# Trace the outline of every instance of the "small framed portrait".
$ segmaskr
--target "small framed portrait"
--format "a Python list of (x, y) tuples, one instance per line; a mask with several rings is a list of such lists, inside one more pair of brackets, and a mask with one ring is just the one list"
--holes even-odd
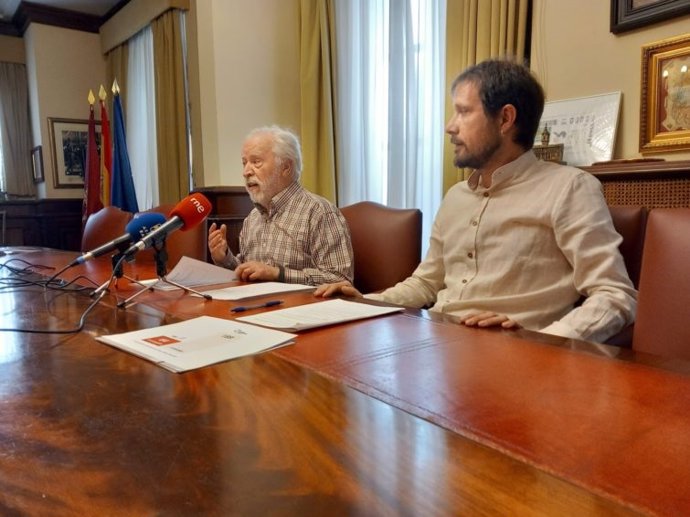
[(644, 154), (649, 153), (675, 151), (685, 151), (690, 149), (690, 34), (645, 45), (642, 49), (641, 101), (640, 116), (640, 152)]
[[(85, 171), (87, 159), (88, 120), (83, 120), (56, 118), (48, 118), (53, 161), (54, 183), (54, 188), (83, 188)], [(96, 131), (97, 145), (100, 141), (100, 122), (96, 120)]]
[(33, 181), (35, 184), (40, 183), (44, 181), (44, 171), (42, 151), (42, 146), (40, 145), (35, 147), (31, 151), (31, 157), (32, 165)]

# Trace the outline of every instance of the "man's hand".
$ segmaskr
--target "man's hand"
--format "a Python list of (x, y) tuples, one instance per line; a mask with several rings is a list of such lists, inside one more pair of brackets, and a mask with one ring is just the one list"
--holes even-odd
[(324, 284), (318, 286), (314, 292), (314, 296), (321, 297), (328, 297), (341, 294), (352, 297), (363, 297), (363, 295), (347, 281), (334, 282), (336, 283)]
[(247, 282), (258, 281), (276, 281), (279, 277), (280, 271), (278, 267), (273, 266), (257, 261), (250, 261), (238, 265), (235, 269), (235, 272), (239, 280)]
[(209, 251), (214, 262), (219, 263), (224, 260), (228, 251), (227, 236), (226, 238), (227, 229), (226, 225), (222, 224), (219, 229), (214, 221), (211, 225), (209, 229), (208, 241)]
[(509, 319), (506, 315), (501, 315), (491, 312), (483, 312), (481, 313), (474, 314), (461, 318), (461, 323), (467, 326), (487, 327), (498, 326), (507, 329), (517, 329), (521, 327), (516, 321)]

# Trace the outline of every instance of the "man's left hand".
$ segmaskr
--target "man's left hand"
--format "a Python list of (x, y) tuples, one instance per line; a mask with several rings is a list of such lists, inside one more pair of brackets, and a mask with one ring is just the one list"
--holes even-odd
[(475, 326), (484, 328), (485, 327), (500, 326), (507, 329), (517, 329), (521, 327), (516, 321), (512, 320), (506, 316), (490, 312), (484, 312), (480, 313), (474, 314), (461, 318), (461, 323), (467, 326)]
[(276, 281), (279, 277), (280, 271), (278, 267), (273, 266), (257, 261), (249, 261), (238, 265), (235, 269), (235, 272), (239, 280), (246, 282), (261, 281)]

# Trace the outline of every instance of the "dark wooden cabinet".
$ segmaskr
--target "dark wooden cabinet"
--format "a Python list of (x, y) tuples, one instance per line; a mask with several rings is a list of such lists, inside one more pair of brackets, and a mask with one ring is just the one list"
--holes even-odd
[(213, 186), (209, 187), (196, 188), (194, 192), (199, 192), (208, 198), (212, 205), (211, 213), (207, 220), (208, 227), (214, 222), (218, 225), (225, 224), (227, 227), (227, 238), (229, 246), (234, 253), (238, 253), (239, 249), (239, 236), (242, 226), (244, 220), (254, 207), (252, 202), (244, 187), (234, 187)]
[[(14, 200), (0, 202), (0, 213), (5, 212), (5, 224), (4, 241), (0, 245), (13, 246), (38, 246), (77, 251), (81, 248), (82, 199), (35, 199), (33, 200)], [(212, 205), (212, 211), (206, 223), (226, 224), (228, 228), (228, 241), (232, 251), (237, 252), (239, 247), (239, 235), (244, 219), (254, 207), (244, 187), (204, 187), (195, 190), (208, 198)]]
[(0, 203), (0, 212), (4, 212), (5, 216), (4, 239), (3, 245), (10, 246), (41, 246), (59, 249), (76, 251), (80, 249), (81, 233), (82, 199), (44, 199), (42, 200), (18, 200), (4, 201)]
[(690, 207), (690, 160), (665, 161), (661, 160), (624, 160), (603, 163), (581, 168), (593, 174), (601, 181), (608, 205), (624, 205), (643, 206), (649, 208), (663, 208)]

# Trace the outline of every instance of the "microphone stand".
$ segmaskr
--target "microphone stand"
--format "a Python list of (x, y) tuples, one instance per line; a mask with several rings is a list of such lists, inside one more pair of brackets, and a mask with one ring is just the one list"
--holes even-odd
[(133, 283), (137, 283), (145, 288), (153, 290), (153, 288), (144, 284), (138, 280), (124, 274), (123, 269), (123, 265), (126, 260), (124, 253), (125, 246), (118, 246), (118, 253), (113, 255), (111, 258), (113, 273), (110, 278), (91, 293), (92, 298), (93, 297), (109, 289), (114, 279), (117, 286), (117, 280), (123, 277)]
[[(166, 278), (167, 270), (166, 266), (168, 257), (167, 251), (165, 247), (165, 237), (160, 241), (154, 242), (153, 248), (157, 275), (159, 281), (183, 290), (187, 293), (195, 294), (207, 300), (212, 300), (211, 295), (204, 293), (198, 291), (173, 281)], [(147, 290), (154, 290), (154, 284), (140, 290), (125, 300), (116, 304), (120, 308), (126, 308), (131, 301)]]

